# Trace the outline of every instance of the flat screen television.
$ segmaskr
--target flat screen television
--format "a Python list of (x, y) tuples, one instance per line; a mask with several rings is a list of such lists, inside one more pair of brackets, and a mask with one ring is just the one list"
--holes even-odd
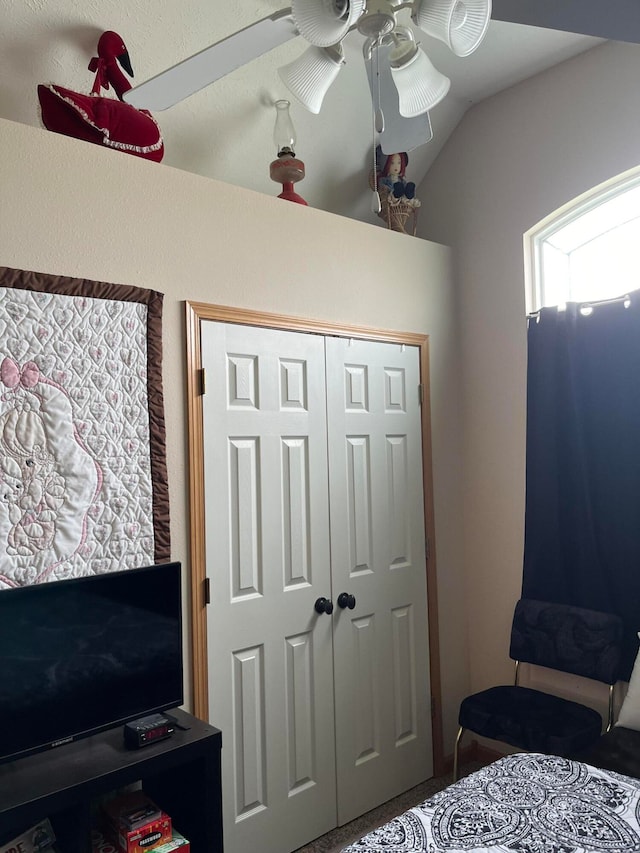
[(0, 762), (66, 743), (139, 717), (179, 706), (183, 701), (181, 564), (175, 562), (0, 591)]

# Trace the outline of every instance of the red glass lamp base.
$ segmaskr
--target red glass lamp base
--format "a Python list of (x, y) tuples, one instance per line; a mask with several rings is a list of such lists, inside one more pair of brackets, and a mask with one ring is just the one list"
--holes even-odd
[(281, 155), (277, 160), (273, 161), (270, 165), (270, 175), (271, 179), (278, 183), (282, 183), (282, 192), (277, 197), (300, 204), (307, 205), (307, 202), (298, 194), (293, 189), (295, 183), (303, 179), (305, 175), (304, 163), (296, 158)]

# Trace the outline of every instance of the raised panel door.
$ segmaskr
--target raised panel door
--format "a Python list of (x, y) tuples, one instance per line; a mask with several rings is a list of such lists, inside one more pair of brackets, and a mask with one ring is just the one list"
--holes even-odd
[(209, 713), (224, 733), (222, 757), (225, 850), (230, 853), (259, 849), (261, 853), (285, 853), (336, 826), (331, 618), (314, 610), (315, 599), (330, 594), (326, 413), (323, 338), (240, 325), (206, 322), (202, 328), (202, 361), (207, 373), (207, 393), (203, 398), (206, 517), (206, 559), (212, 599), (207, 611)]
[(416, 347), (342, 338), (326, 338), (332, 585), (334, 602), (343, 591), (355, 597), (355, 607), (336, 608), (334, 615), (334, 675), (336, 710), (336, 753), (338, 788), (338, 817), (340, 825), (432, 776), (432, 759), (423, 481), (419, 383), (419, 353)]

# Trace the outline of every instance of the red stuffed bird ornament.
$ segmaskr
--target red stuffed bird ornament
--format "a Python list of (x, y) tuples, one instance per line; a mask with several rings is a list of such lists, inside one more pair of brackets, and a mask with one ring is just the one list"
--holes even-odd
[[(90, 94), (79, 93), (54, 84), (41, 84), (37, 86), (43, 124), (49, 130), (89, 142), (101, 145), (158, 162), (163, 159), (164, 145), (159, 126), (151, 114), (145, 110), (140, 110), (122, 100), (123, 94), (132, 88), (121, 67), (133, 78), (133, 73), (127, 49), (121, 37), (113, 31), (106, 31), (100, 37), (97, 48), (98, 56), (91, 59), (88, 68), (97, 74)], [(107, 90), (112, 86), (118, 98), (101, 96), (101, 89)]]

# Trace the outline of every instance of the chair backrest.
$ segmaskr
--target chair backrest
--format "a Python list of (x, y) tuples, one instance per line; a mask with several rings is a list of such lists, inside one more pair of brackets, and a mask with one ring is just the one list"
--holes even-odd
[(616, 615), (567, 605), (544, 602), (528, 599), (520, 599), (516, 605), (511, 634), (510, 657), (515, 660), (538, 665), (589, 678), (611, 685), (617, 681), (622, 635), (622, 620)]

